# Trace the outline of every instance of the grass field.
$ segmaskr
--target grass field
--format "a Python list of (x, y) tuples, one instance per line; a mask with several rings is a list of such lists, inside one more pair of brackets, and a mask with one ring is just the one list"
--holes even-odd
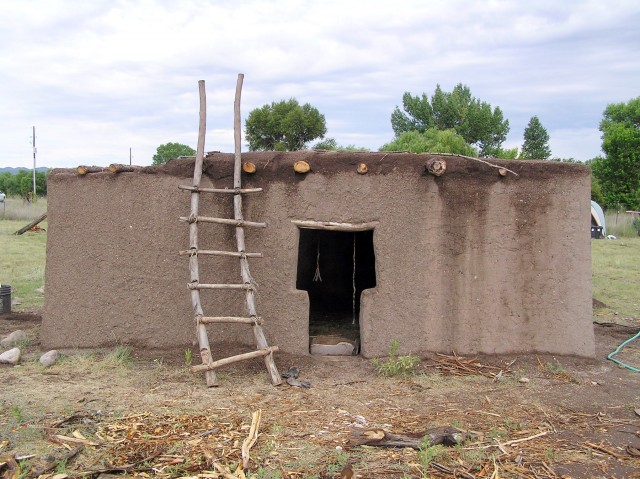
[[(44, 287), (44, 277), (46, 254), (46, 232), (27, 232), (19, 236), (13, 234), (27, 224), (30, 220), (0, 220), (0, 283), (12, 285), (13, 291), (12, 296), (13, 300), (20, 303), (13, 306), (13, 311), (32, 311), (43, 306), (44, 296), (34, 290)], [(46, 229), (47, 225), (45, 221), (40, 224), (41, 228)]]
[(629, 317), (640, 318), (640, 238), (631, 237), (614, 240), (592, 240), (592, 259), (593, 297), (603, 302), (614, 312), (623, 317)]

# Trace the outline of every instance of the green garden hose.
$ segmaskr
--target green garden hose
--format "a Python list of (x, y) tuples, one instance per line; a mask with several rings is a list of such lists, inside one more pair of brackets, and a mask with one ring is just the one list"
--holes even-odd
[(640, 369), (633, 367), (613, 358), (617, 354), (619, 353), (624, 346), (640, 337), (640, 330), (636, 335), (625, 341), (618, 346), (615, 351), (614, 351), (606, 357), (608, 359), (623, 367), (635, 372), (640, 372)]

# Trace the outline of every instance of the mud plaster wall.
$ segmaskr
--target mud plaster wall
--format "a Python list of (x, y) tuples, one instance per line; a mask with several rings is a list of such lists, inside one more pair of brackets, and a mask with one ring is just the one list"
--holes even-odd
[[(424, 174), (424, 164), (429, 155), (366, 153), (247, 153), (242, 157), (257, 164), (257, 174), (243, 177), (243, 187), (263, 187), (264, 193), (245, 196), (245, 219), (268, 222), (267, 229), (247, 229), (247, 251), (264, 252), (264, 258), (251, 260), (252, 274), (259, 285), (257, 307), (264, 319), (268, 341), (291, 353), (307, 354), (309, 342), (307, 291), (295, 290), (299, 232), (291, 219), (359, 223), (378, 221), (374, 234), (377, 286), (362, 293), (360, 314), (362, 354), (368, 356), (386, 355), (391, 339), (398, 338), (401, 352), (454, 351), (461, 353), (544, 352), (593, 356), (594, 342), (591, 320), (591, 272), (589, 219), (590, 181), (588, 167), (552, 162), (497, 162), (519, 173), (500, 178), (496, 169), (465, 158), (445, 157), (447, 173), (439, 178)], [(189, 213), (189, 193), (177, 189), (178, 184), (191, 184), (193, 161), (182, 160), (134, 173), (77, 175), (71, 170), (54, 170), (49, 178), (46, 295), (42, 337), (45, 347), (93, 347), (126, 343), (146, 348), (189, 347), (196, 335), (188, 290), (188, 260), (176, 251), (188, 248), (188, 226), (176, 219)], [(201, 283), (239, 282), (238, 260), (200, 256)], [(239, 291), (202, 291), (205, 315), (242, 314), (243, 297)], [(230, 187), (232, 183), (232, 154), (210, 154), (206, 161), (202, 187)], [(200, 248), (228, 250), (236, 248), (232, 227), (200, 223)], [(216, 342), (234, 343), (242, 351), (254, 343), (248, 326), (209, 326), (214, 357)], [(231, 198), (202, 194), (200, 212), (209, 216), (232, 217)], [(313, 167), (307, 176), (293, 173), (292, 163), (305, 158)], [(369, 164), (369, 174), (359, 176), (354, 168), (360, 161)]]

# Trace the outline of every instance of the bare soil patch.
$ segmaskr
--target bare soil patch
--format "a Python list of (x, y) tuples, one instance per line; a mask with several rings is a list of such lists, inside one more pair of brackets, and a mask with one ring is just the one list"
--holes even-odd
[[(294, 365), (301, 369), (301, 378), (310, 381), (313, 388), (271, 387), (262, 361), (245, 362), (220, 371), (221, 388), (206, 389), (202, 375), (189, 373), (184, 350), (133, 351), (133, 362), (119, 361), (106, 351), (69, 351), (60, 363), (48, 369), (37, 365), (39, 316), (18, 314), (0, 318), (0, 337), (21, 328), (34, 340), (24, 350), (20, 367), (0, 366), (0, 465), (0, 474), (6, 474), (11, 463), (6, 458), (35, 454), (34, 458), (21, 462), (23, 472), (97, 476), (105, 472), (146, 477), (226, 477), (241, 461), (241, 444), (248, 435), (252, 412), (262, 409), (262, 422), (245, 476), (265, 478), (348, 477), (348, 465), (361, 478), (440, 477), (567, 478), (640, 478), (640, 416), (640, 375), (607, 361), (605, 356), (640, 329), (638, 320), (625, 324), (595, 324), (597, 355), (595, 359), (535, 355), (462, 357), (458, 368), (450, 360), (436, 354), (423, 358), (415, 374), (404, 378), (379, 377), (370, 362), (360, 357), (339, 358), (279, 355), (275, 358), (281, 371)], [(459, 447), (432, 447), (423, 451), (356, 446), (350, 442), (352, 428), (379, 428), (398, 433), (413, 433), (448, 425), (472, 431), (476, 438)], [(618, 358), (637, 367), (640, 363), (640, 344), (630, 343)], [(62, 459), (79, 445), (82, 449), (65, 463)], [(43, 473), (42, 463), (56, 466)]]

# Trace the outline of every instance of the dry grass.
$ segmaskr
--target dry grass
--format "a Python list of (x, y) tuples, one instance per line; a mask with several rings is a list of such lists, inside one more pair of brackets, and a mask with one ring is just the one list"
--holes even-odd
[(634, 237), (638, 237), (640, 233), (637, 227), (633, 224), (635, 219), (636, 221), (640, 221), (640, 216), (627, 213), (620, 211), (608, 210), (605, 213), (605, 221), (607, 234), (615, 236), (619, 238), (625, 237), (629, 238)]
[[(628, 425), (628, 421), (617, 420), (600, 413), (584, 413), (571, 410), (523, 407), (513, 408), (506, 417), (502, 408), (487, 405), (486, 410), (466, 410), (465, 426), (475, 430), (475, 438), (460, 447), (425, 446), (420, 450), (350, 446), (350, 431), (358, 417), (341, 410), (320, 415), (303, 414), (298, 403), (285, 401), (270, 406), (268, 417), (260, 428), (259, 440), (250, 453), (251, 459), (247, 471), (240, 467), (242, 461), (241, 446), (249, 431), (250, 416), (237, 410), (212, 407), (198, 414), (167, 411), (163, 413), (136, 412), (115, 417), (97, 412), (42, 418), (38, 425), (27, 425), (34, 419), (22, 417), (19, 410), (12, 411), (14, 439), (47, 441), (56, 446), (66, 445), (68, 449), (82, 445), (85, 450), (71, 463), (64, 465), (71, 476), (96, 475), (102, 472), (130, 474), (135, 477), (156, 477), (167, 479), (197, 475), (209, 478), (338, 478), (344, 465), (350, 462), (360, 477), (393, 478), (405, 477), (462, 478), (494, 477), (532, 479), (561, 477), (555, 471), (557, 463), (584, 465), (589, 468), (603, 467), (612, 461), (619, 465), (632, 467), (637, 460), (613, 444), (584, 437), (585, 430), (591, 436)], [(417, 431), (429, 420), (436, 420), (440, 425), (459, 422), (461, 410), (436, 405), (427, 417), (402, 408), (391, 411), (381, 403), (378, 414), (390, 423), (386, 428), (401, 431)]]
[[(368, 361), (350, 363), (350, 369), (325, 370), (335, 363), (322, 362), (322, 369), (305, 368), (313, 382), (312, 390), (269, 386), (261, 365), (235, 373), (221, 388), (205, 389), (201, 375), (190, 375), (177, 353), (172, 362), (157, 364), (151, 357), (132, 358), (130, 349), (122, 346), (108, 350), (68, 355), (50, 369), (37, 364), (33, 350), (20, 368), (3, 370), (4, 391), (0, 391), (0, 457), (47, 454), (47, 463), (36, 459), (16, 461), (23, 475), (42, 466), (73, 477), (94, 477), (103, 472), (133, 477), (237, 479), (335, 479), (348, 463), (360, 478), (458, 478), (557, 479), (564, 474), (573, 477), (595, 477), (575, 474), (575, 466), (590, 470), (609, 470), (609, 477), (628, 477), (640, 464), (625, 447), (632, 442), (639, 425), (624, 411), (631, 406), (616, 402), (613, 407), (585, 407), (548, 398), (555, 391), (574, 389), (561, 399), (597, 387), (570, 378), (578, 370), (546, 356), (525, 367), (521, 359), (492, 358), (478, 359), (456, 355), (435, 354), (425, 359), (413, 376), (400, 379), (377, 377)], [(352, 434), (354, 427), (413, 433), (450, 425), (473, 433), (473, 438), (462, 445), (450, 447), (424, 445), (421, 450), (384, 448), (357, 445)], [(252, 411), (263, 410), (257, 443), (251, 450), (248, 468), (240, 469), (242, 443), (248, 437)], [(525, 371), (532, 382), (524, 384), (517, 381)]]
[(4, 203), (0, 203), (0, 220), (15, 220), (27, 223), (39, 217), (47, 211), (47, 198), (38, 198), (36, 201), (29, 203), (18, 197), (7, 197)]

